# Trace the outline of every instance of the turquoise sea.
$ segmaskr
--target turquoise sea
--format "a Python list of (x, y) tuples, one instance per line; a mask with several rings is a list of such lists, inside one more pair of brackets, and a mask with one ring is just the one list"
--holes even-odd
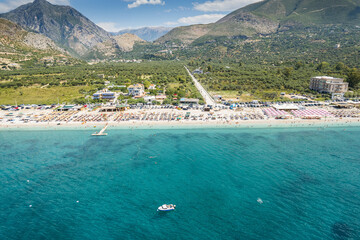
[[(360, 127), (347, 128), (237, 129), (208, 129), (136, 130), (108, 129), (109, 136), (103, 137), (91, 137), (92, 130), (32, 131), (0, 131), (0, 239), (197, 239), (360, 239)], [(168, 213), (157, 212), (157, 207), (165, 203), (177, 204), (177, 210)]]

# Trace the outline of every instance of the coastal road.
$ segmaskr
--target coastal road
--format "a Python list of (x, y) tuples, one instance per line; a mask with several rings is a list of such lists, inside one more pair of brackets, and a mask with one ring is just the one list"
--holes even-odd
[(186, 66), (184, 66), (188, 73), (192, 79), (194, 83), (194, 84), (204, 99), (206, 103), (206, 105), (209, 105), (216, 106), (216, 102), (214, 100), (211, 96), (204, 88), (199, 82), (192, 74)]

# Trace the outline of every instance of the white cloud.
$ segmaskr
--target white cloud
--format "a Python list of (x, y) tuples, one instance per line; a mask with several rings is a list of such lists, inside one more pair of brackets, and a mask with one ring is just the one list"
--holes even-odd
[[(34, 1), (35, 0), (5, 0), (4, 2), (0, 3), (0, 13), (4, 13), (12, 10), (20, 6)], [(70, 5), (70, 0), (48, 0), (49, 2), (53, 4), (64, 5)]]
[(214, 1), (209, 1), (202, 3), (194, 3), (194, 8), (199, 11), (208, 12), (215, 12), (232, 11), (245, 6), (252, 3), (259, 2), (262, 0), (212, 0)]
[(224, 14), (204, 14), (202, 15), (195, 16), (189, 17), (184, 17), (179, 19), (175, 22), (168, 22), (165, 24), (169, 26), (178, 25), (184, 25), (201, 24), (205, 24), (212, 23), (217, 21), (225, 16)]
[(163, 5), (166, 3), (162, 0), (137, 0), (135, 1), (130, 4), (128, 4), (128, 8), (135, 8), (145, 4), (158, 5)]

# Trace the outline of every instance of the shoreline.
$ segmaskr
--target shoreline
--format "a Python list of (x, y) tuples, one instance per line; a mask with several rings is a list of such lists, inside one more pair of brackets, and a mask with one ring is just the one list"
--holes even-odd
[(222, 129), (232, 128), (241, 129), (258, 128), (262, 129), (267, 128), (269, 129), (274, 128), (303, 128), (326, 127), (360, 127), (360, 119), (335, 119), (307, 120), (301, 119), (279, 120), (274, 119), (260, 120), (223, 121), (218, 120), (202, 121), (192, 121), (188, 120), (172, 121), (139, 121), (133, 120), (129, 121), (117, 122), (112, 121), (106, 122), (90, 122), (84, 123), (78, 122), (60, 123), (59, 126), (57, 122), (35, 123), (0, 123), (0, 131), (27, 130), (97, 130), (108, 124), (109, 129), (125, 129), (123, 130), (132, 129)]

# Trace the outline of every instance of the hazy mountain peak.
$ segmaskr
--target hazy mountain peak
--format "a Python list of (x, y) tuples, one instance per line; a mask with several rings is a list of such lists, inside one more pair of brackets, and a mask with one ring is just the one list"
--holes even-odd
[(130, 29), (125, 29), (120, 31), (116, 33), (113, 34), (116, 35), (121, 35), (125, 33), (130, 33), (135, 35), (139, 37), (144, 40), (149, 41), (153, 41), (159, 38), (169, 32), (172, 28), (170, 27), (142, 27), (144, 28)]
[(32, 3), (37, 4), (50, 4), (45, 0), (34, 0), (34, 2)]

